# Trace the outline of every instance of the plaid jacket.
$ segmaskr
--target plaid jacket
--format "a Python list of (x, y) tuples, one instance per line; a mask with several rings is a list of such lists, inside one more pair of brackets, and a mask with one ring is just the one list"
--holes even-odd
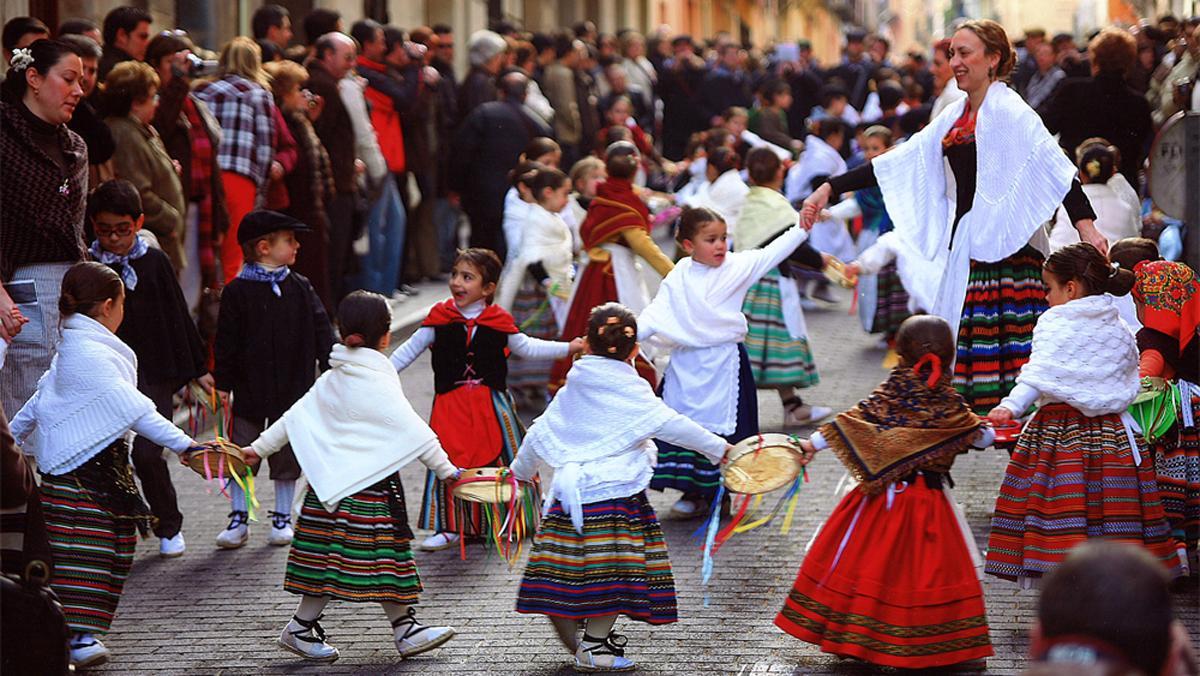
[(200, 84), (194, 94), (206, 104), (219, 123), (222, 131), (216, 160), (222, 171), (230, 171), (249, 178), (261, 187), (265, 186), (274, 154), (272, 143), (274, 136), (274, 104), (272, 94), (256, 83), (237, 75), (228, 75), (222, 79)]

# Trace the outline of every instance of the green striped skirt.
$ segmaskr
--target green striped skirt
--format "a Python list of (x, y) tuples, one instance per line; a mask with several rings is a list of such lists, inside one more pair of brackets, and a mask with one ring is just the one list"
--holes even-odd
[[(524, 333), (529, 336), (549, 340), (557, 340), (560, 333), (544, 287), (527, 272), (513, 302), (512, 313), (514, 320)], [(548, 383), (551, 369), (555, 360), (551, 359), (528, 359), (511, 354), (508, 364), (507, 386), (511, 389), (525, 388), (538, 390), (543, 393)]]
[(324, 508), (311, 488), (307, 491), (295, 530), (295, 535), (287, 562), (284, 590), (297, 594), (328, 597), (355, 602), (392, 602), (402, 604), (416, 604), (422, 588), (410, 545), (413, 534), (407, 522), (402, 488), (398, 476), (393, 476), (342, 500), (332, 514)]
[(793, 340), (785, 325), (780, 283), (795, 283), (790, 279), (782, 279), (778, 269), (773, 269), (749, 289), (742, 308), (748, 322), (748, 332), (744, 344), (748, 352), (754, 381), (758, 387), (781, 386), (808, 387), (819, 383), (819, 377), (807, 339), (803, 337)]

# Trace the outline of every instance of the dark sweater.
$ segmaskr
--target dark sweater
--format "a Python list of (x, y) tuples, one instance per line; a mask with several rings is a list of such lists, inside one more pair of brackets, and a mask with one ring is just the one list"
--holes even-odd
[[(207, 354), (169, 260), (159, 249), (150, 248), (145, 255), (130, 262), (138, 277), (136, 288), (126, 290), (124, 319), (116, 335), (132, 348), (137, 356), (139, 385), (169, 383), (174, 390), (206, 373)], [(122, 266), (112, 265), (113, 269), (120, 274)]]
[(280, 284), (281, 296), (275, 296), (269, 283), (236, 278), (225, 287), (222, 295), (215, 346), (215, 367), (213, 373), (217, 389), (233, 393), (233, 414), (256, 422), (276, 420), (309, 389), (315, 380), (318, 368), (326, 371), (333, 340), (332, 327), (324, 309), (309, 281), (293, 271)]

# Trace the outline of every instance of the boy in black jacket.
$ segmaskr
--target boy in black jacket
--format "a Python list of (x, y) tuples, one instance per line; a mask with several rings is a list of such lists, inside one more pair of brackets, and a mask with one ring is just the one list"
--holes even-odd
[[(236, 233), (246, 262), (238, 276), (225, 287), (221, 300), (215, 344), (215, 385), (223, 398), (232, 394), (233, 421), (230, 441), (240, 446), (250, 445), (269, 424), (283, 415), (314, 383), (318, 368), (326, 370), (333, 337), (330, 321), (308, 279), (289, 270), (299, 248), (293, 232), (307, 230), (308, 226), (289, 216), (274, 211), (258, 210), (246, 214)], [(289, 446), (269, 459), (270, 475), (276, 491), (269, 544), (280, 546), (289, 545), (294, 534), (290, 521), (291, 505), (300, 468)], [(228, 527), (216, 537), (218, 547), (230, 549), (243, 546), (248, 538), (246, 493), (231, 483), (232, 508)]]
[[(89, 249), (94, 259), (113, 268), (125, 282), (125, 316), (116, 335), (132, 348), (138, 359), (138, 389), (152, 400), (161, 416), (171, 419), (174, 393), (195, 378), (204, 389), (211, 391), (213, 381), (206, 368), (206, 353), (169, 259), (160, 249), (150, 247), (139, 235), (144, 218), (142, 203), (136, 187), (128, 181), (116, 179), (101, 184), (90, 198), (91, 220), (96, 237)], [(183, 517), (178, 507), (177, 496), (160, 446), (138, 435), (133, 444), (132, 457), (155, 521), (154, 532), (160, 539), (160, 556), (177, 558), (185, 552), (185, 543), (181, 529)]]

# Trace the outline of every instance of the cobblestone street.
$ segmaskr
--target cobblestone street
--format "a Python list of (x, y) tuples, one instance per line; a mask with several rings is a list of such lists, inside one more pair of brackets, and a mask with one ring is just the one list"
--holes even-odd
[[(142, 541), (112, 632), (105, 640), (114, 657), (98, 673), (332, 673), (568, 674), (570, 661), (544, 618), (517, 614), (513, 607), (522, 567), (509, 570), (500, 558), (471, 545), (463, 562), (456, 550), (416, 554), (424, 588), (418, 616), (427, 623), (454, 625), (459, 635), (440, 649), (404, 662), (398, 657), (384, 613), (374, 604), (332, 603), (322, 623), (342, 657), (332, 665), (310, 666), (274, 646), (276, 637), (295, 608), (296, 597), (281, 590), (288, 548), (269, 547), (265, 523), (252, 524), (250, 544), (234, 551), (217, 550), (212, 540), (225, 523), (228, 503), (182, 466), (172, 466), (185, 517), (186, 556), (171, 560), (158, 558), (157, 540)], [(795, 522), (788, 536), (780, 535), (778, 523), (738, 536), (719, 552), (712, 581), (706, 590), (700, 582), (701, 552), (689, 539), (698, 522), (663, 519), (678, 588), (680, 622), (659, 628), (620, 619), (616, 629), (629, 637), (627, 656), (637, 661), (642, 672), (657, 674), (863, 674), (875, 671), (858, 663), (839, 661), (779, 631), (771, 624), (792, 582), (814, 529), (831, 511), (843, 469), (831, 453), (823, 453), (810, 467), (811, 482), (803, 487)], [(839, 306), (807, 313), (822, 383), (804, 393), (807, 401), (842, 409), (856, 402), (884, 377), (876, 338), (862, 333), (845, 296)], [(1024, 667), (1028, 630), (1035, 615), (1036, 593), (990, 577), (984, 581), (991, 634), (996, 653), (982, 674), (1015, 674)], [(981, 548), (986, 542), (991, 512), (1008, 455), (991, 448), (962, 457), (954, 468), (955, 487)], [(403, 374), (404, 388), (419, 413), (427, 415), (432, 400), (432, 375), (427, 354)], [(1197, 592), (1194, 584), (1174, 595), (1179, 614), (1195, 638), (1200, 632)], [(424, 468), (416, 462), (403, 471), (412, 523), (418, 513)], [(763, 431), (778, 430), (783, 416), (775, 393), (763, 390), (759, 395)], [(257, 487), (264, 520), (272, 489), (264, 474)], [(676, 494), (650, 494), (659, 515), (666, 514)], [(428, 288), (420, 297), (422, 304), (438, 299), (445, 288)]]

